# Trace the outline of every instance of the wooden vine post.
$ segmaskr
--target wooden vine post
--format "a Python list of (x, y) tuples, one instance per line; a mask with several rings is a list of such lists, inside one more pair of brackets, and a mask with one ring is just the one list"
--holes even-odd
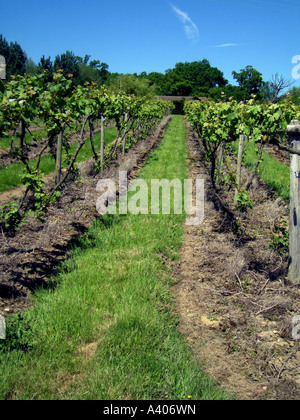
[(237, 186), (235, 192), (235, 202), (236, 200), (238, 195), (240, 191), (241, 185), (241, 179), (242, 163), (243, 155), (244, 151), (245, 143), (247, 136), (243, 135), (240, 135), (239, 140), (239, 149), (238, 153), (237, 170)]
[(62, 157), (62, 132), (60, 132), (57, 137), (57, 141), (56, 160), (56, 177), (55, 175), (56, 184), (59, 184), (60, 182), (61, 175)]
[(125, 152), (126, 142), (127, 136), (126, 131), (127, 127), (126, 129), (126, 125), (128, 122), (128, 114), (126, 113), (124, 118), (125, 126), (125, 133), (123, 137), (122, 153), (124, 156)]
[(104, 155), (105, 137), (105, 117), (101, 116), (101, 135), (100, 152), (100, 160), (102, 171), (103, 169), (103, 167), (102, 167), (104, 160)]
[[(289, 241), (289, 271), (288, 276), (290, 280), (300, 282), (300, 156), (296, 154), (291, 154), (290, 175), (290, 218)], [(298, 120), (293, 120), (287, 129), (290, 145), (295, 151), (300, 153), (300, 126)]]

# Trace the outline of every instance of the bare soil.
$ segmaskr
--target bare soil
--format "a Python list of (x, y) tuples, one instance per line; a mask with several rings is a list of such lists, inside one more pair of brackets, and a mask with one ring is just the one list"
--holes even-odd
[[(289, 213), (287, 204), (276, 196), (258, 179), (250, 192), (255, 206), (242, 217), (246, 232), (240, 238), (233, 232), (232, 227), (213, 194), (208, 168), (204, 162), (199, 142), (192, 130), (188, 127), (188, 150), (189, 178), (205, 179), (205, 222), (200, 226), (186, 226), (180, 261), (173, 269), (178, 282), (174, 288), (181, 331), (196, 354), (205, 364), (207, 370), (217, 382), (221, 384), (239, 400), (300, 400), (300, 343), (292, 338), (292, 317), (300, 314), (300, 296), (299, 285), (294, 284), (287, 279), (288, 267), (288, 256), (282, 255), (270, 248), (271, 234), (276, 222), (280, 220), (288, 221)], [(244, 171), (244, 176), (250, 176)]]
[[(96, 185), (100, 178), (119, 180), (119, 171), (128, 171), (128, 182), (137, 176), (147, 156), (160, 142), (171, 117), (169, 117), (164, 119), (147, 139), (139, 142), (124, 155), (120, 154), (104, 168), (103, 174), (95, 175), (93, 168), (95, 162), (91, 159), (78, 165), (80, 170), (80, 176), (69, 180), (68, 186), (64, 189), (58, 202), (50, 207), (43, 223), (35, 218), (30, 218), (12, 238), (0, 234), (0, 314), (13, 314), (25, 309), (30, 305), (30, 298), (36, 289), (42, 287), (52, 287), (51, 278), (59, 264), (70, 255), (71, 245), (81, 236), (85, 234), (95, 219), (100, 217), (95, 208), (97, 198)], [(50, 175), (47, 186), (50, 188), (54, 181)]]

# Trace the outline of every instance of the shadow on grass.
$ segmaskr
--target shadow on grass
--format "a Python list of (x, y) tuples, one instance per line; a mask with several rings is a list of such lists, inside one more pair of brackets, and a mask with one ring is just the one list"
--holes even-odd
[[(47, 262), (45, 265), (45, 258), (24, 264), (22, 268), (24, 273), (16, 272), (12, 272), (11, 281), (16, 284), (6, 284), (0, 285), (0, 297), (7, 298), (15, 298), (27, 296), (23, 290), (18, 288), (18, 284), (24, 286), (33, 294), (38, 291), (54, 291), (61, 284), (59, 273), (71, 273), (77, 269), (75, 253), (78, 251), (81, 253), (97, 247), (101, 244), (101, 232), (99, 236), (99, 231), (107, 230), (113, 227), (116, 223), (120, 223), (127, 216), (113, 215), (106, 215), (97, 218), (89, 229), (79, 223), (74, 223), (72, 226), (76, 229), (76, 233), (67, 247), (57, 244), (53, 250), (47, 255)], [(7, 318), (7, 335), (5, 341), (0, 340), (0, 353), (9, 353), (13, 351), (17, 351), (28, 352), (34, 348), (32, 341), (33, 334), (29, 324), (26, 320), (26, 312), (13, 315)], [(67, 250), (71, 251), (69, 257), (62, 261), (62, 259), (66, 254)], [(28, 273), (33, 274), (33, 278), (28, 277)]]

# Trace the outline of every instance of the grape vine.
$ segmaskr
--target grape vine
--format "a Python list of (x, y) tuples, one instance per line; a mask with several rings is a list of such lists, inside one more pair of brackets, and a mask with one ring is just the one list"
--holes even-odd
[[(3, 232), (11, 232), (17, 229), (20, 223), (29, 215), (36, 213), (39, 217), (47, 211), (48, 206), (58, 198), (70, 174), (76, 170), (76, 162), (79, 153), (86, 143), (85, 133), (88, 127), (90, 143), (95, 162), (95, 171), (101, 169), (122, 148), (123, 153), (139, 140), (146, 137), (160, 120), (170, 112), (173, 105), (168, 102), (153, 100), (120, 94), (111, 94), (103, 87), (99, 89), (94, 83), (74, 87), (71, 74), (67, 79), (60, 70), (54, 76), (52, 82), (47, 82), (46, 72), (39, 75), (29, 75), (12, 77), (11, 81), (7, 83), (5, 92), (0, 93), (0, 137), (10, 137), (14, 132), (18, 140), (13, 150), (14, 157), (24, 165), (23, 185), (27, 188), (19, 202), (13, 202), (0, 208), (0, 226)], [(59, 149), (58, 136), (62, 136), (62, 147), (65, 151), (68, 159), (67, 169), (62, 177), (60, 172), (61, 168), (58, 163), (58, 175), (54, 188), (46, 193), (42, 179), (43, 175), (40, 170), (41, 157), (49, 150), (54, 159), (58, 162)], [(118, 132), (118, 139), (102, 153), (95, 150), (94, 140), (95, 124), (102, 118), (114, 121)], [(30, 127), (36, 121), (46, 129), (47, 139), (41, 148), (38, 157), (34, 166), (29, 158), (30, 144), (25, 134), (30, 132)], [(70, 146), (70, 136), (76, 132), (78, 137), (77, 146), (72, 156), (69, 152)]]
[[(215, 193), (224, 208), (233, 220), (236, 219), (235, 210), (245, 211), (253, 205), (248, 193), (254, 180), (261, 162), (263, 151), (266, 145), (276, 146), (287, 151), (291, 151), (288, 144), (287, 127), (293, 119), (300, 119), (300, 109), (288, 98), (276, 104), (258, 102), (254, 98), (245, 102), (238, 102), (234, 100), (214, 102), (210, 100), (202, 101), (190, 101), (185, 104), (185, 113), (189, 122), (196, 132), (203, 148), (205, 159), (209, 163), (211, 180)], [(246, 142), (242, 147), (243, 153), (248, 142), (254, 142), (257, 148), (257, 162), (253, 171), (245, 184), (240, 185), (238, 172), (233, 170), (232, 160), (237, 141), (241, 135)], [(220, 196), (219, 192), (227, 186), (229, 191), (235, 189), (232, 202), (224, 201)]]

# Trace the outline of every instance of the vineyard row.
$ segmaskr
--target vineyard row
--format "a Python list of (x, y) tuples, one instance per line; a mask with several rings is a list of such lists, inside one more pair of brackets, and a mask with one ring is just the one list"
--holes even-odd
[[(282, 226), (277, 226), (277, 230), (281, 232), (282, 237), (278, 237), (278, 243), (285, 244), (289, 247), (289, 278), (300, 281), (300, 258), (299, 254), (300, 240), (300, 192), (299, 188), (300, 168), (300, 107), (293, 104), (288, 98), (278, 103), (261, 103), (252, 99), (246, 102), (238, 102), (234, 100), (223, 102), (204, 101), (200, 102), (190, 102), (185, 105), (185, 111), (188, 120), (196, 132), (203, 148), (205, 157), (210, 167), (210, 176), (216, 199), (229, 217), (236, 232), (240, 235), (244, 235), (246, 231), (243, 221), (242, 213), (247, 211), (253, 207), (253, 201), (249, 192), (258, 172), (262, 159), (265, 146), (276, 147), (291, 154), (290, 177), (290, 215), (289, 232)], [(253, 171), (249, 175), (247, 180), (242, 182), (242, 164), (246, 148), (250, 141), (257, 149), (257, 156)], [(236, 160), (236, 150), (238, 155)]]
[[(163, 117), (169, 114), (173, 107), (172, 103), (135, 97), (130, 95), (109, 93), (105, 88), (98, 89), (95, 84), (87, 84), (83, 86), (74, 86), (71, 74), (68, 79), (59, 70), (53, 77), (53, 82), (46, 82), (45, 74), (18, 76), (13, 78), (6, 86), (5, 92), (0, 95), (0, 138), (12, 136), (18, 139), (11, 152), (14, 157), (24, 165), (24, 175), (21, 181), (26, 188), (24, 195), (19, 202), (13, 202), (2, 207), (0, 211), (0, 226), (3, 232), (13, 232), (26, 217), (33, 214), (42, 215), (47, 209), (60, 195), (69, 175), (76, 170), (76, 162), (80, 151), (86, 143), (85, 131), (88, 126), (90, 143), (95, 161), (95, 172), (99, 171), (115, 156), (119, 148), (124, 153), (139, 140), (145, 138)], [(33, 167), (29, 159), (30, 143), (28, 139), (31, 125), (36, 121), (45, 128), (47, 137)], [(45, 192), (41, 171), (39, 170), (41, 158), (48, 149), (56, 162), (56, 180), (55, 185), (49, 193)], [(117, 139), (108, 148), (104, 149), (104, 120), (114, 121), (117, 129)], [(95, 148), (94, 141), (95, 127), (100, 119), (102, 129), (100, 153)], [(71, 156), (70, 149), (70, 136), (77, 132), (78, 140), (76, 149)], [(67, 169), (63, 176), (61, 170), (63, 148), (67, 156)]]

